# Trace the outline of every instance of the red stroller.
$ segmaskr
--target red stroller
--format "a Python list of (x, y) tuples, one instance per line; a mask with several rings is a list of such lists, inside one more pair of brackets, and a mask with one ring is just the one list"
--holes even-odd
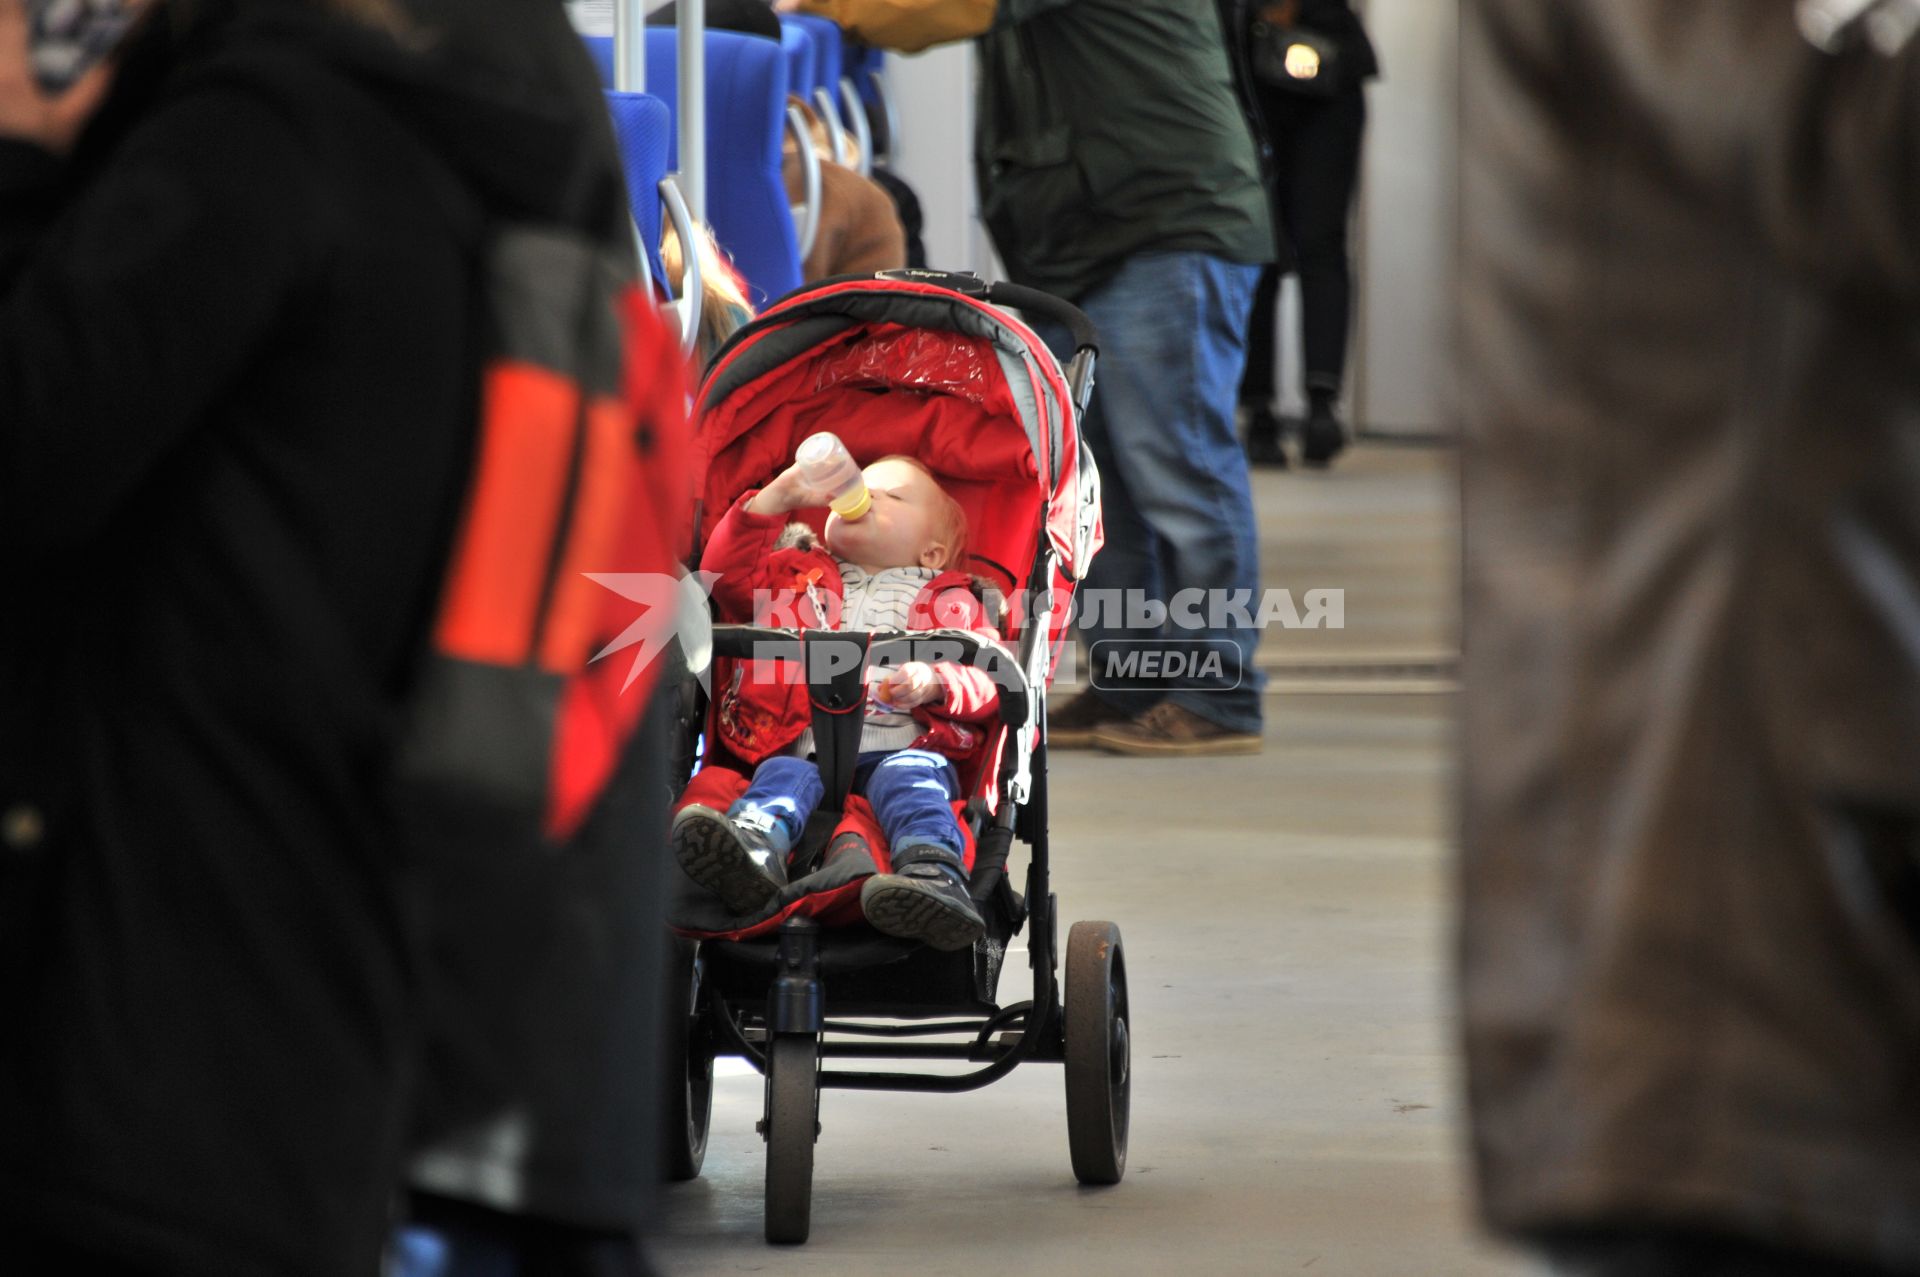
[[(730, 918), (698, 893), (686, 893), (673, 911), (680, 942), (673, 1041), (685, 1070), (668, 1069), (665, 1155), (670, 1178), (697, 1177), (705, 1154), (715, 1057), (741, 1056), (766, 1076), (763, 1136), (767, 1143), (765, 1234), (772, 1243), (807, 1240), (820, 1087), (957, 1093), (990, 1084), (1026, 1061), (1064, 1062), (1072, 1171), (1083, 1184), (1115, 1184), (1124, 1172), (1130, 1091), (1127, 981), (1119, 931), (1112, 922), (1076, 922), (1066, 942), (1064, 993), (1057, 975), (1058, 926), (1048, 867), (1045, 692), (1064, 639), (1073, 588), (1101, 543), (1098, 477), (1081, 444), (1079, 420), (1092, 388), (1096, 336), (1080, 311), (1044, 293), (964, 276), (912, 270), (824, 282), (786, 298), (733, 337), (708, 374), (698, 407), (696, 551), (740, 494), (779, 473), (808, 434), (831, 428), (861, 461), (902, 453), (925, 461), (967, 512), (972, 569), (1012, 601), (1000, 626), (1004, 646), (958, 630), (871, 633), (720, 625), (713, 630), (716, 686), (744, 661), (793, 661), (806, 683), (825, 798), (794, 854), (794, 882), (756, 919)], [(970, 891), (988, 926), (974, 948), (950, 953), (880, 934), (857, 921), (859, 880), (828, 869), (807, 873), (836, 825), (864, 801), (850, 796), (869, 661), (964, 660), (987, 672), (1000, 687), (1000, 722), (959, 768), (967, 797), (957, 807), (969, 846)], [(743, 764), (727, 755), (707, 720), (705, 752), (689, 790), (720, 806), (745, 783)], [(1033, 997), (1002, 1006), (997, 989), (1008, 941), (1027, 927)], [(961, 1061), (977, 1066), (958, 1073), (823, 1070), (822, 1059)], [(1067, 376), (1030, 328), (1000, 308), (1008, 306), (1066, 327), (1077, 349)], [(1005, 872), (1016, 836), (1030, 851), (1024, 896)]]

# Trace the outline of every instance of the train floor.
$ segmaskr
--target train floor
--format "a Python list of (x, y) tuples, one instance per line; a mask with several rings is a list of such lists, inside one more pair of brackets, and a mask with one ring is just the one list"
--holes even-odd
[[(1061, 1067), (1034, 1063), (980, 1092), (926, 1096), (827, 1091), (822, 1100), (809, 1243), (774, 1249), (761, 1240), (764, 1146), (755, 1132), (763, 1084), (743, 1063), (722, 1061), (704, 1176), (667, 1190), (652, 1253), (665, 1274), (834, 1274), (1309, 1274), (1313, 1277), (1514, 1277), (1527, 1267), (1475, 1233), (1470, 1210), (1450, 988), (1450, 758), (1457, 533), (1451, 453), (1441, 448), (1378, 444), (1358, 446), (1327, 474), (1261, 472), (1256, 478), (1266, 582), (1292, 590), (1345, 589), (1344, 631), (1269, 631), (1259, 661), (1268, 672), (1266, 751), (1257, 757), (1153, 762), (1081, 752), (1056, 754), (1051, 770), (1054, 875), (1063, 932), (1074, 919), (1111, 919), (1121, 926), (1129, 968), (1132, 1021), (1132, 1119), (1127, 1176), (1115, 1188), (1079, 1188), (1069, 1166)], [(1024, 951), (1009, 958), (1002, 999), (1025, 997)]]

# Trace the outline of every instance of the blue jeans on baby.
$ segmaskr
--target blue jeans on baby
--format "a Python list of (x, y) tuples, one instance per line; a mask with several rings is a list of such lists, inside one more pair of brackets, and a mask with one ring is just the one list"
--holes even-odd
[[(907, 750), (863, 753), (857, 761), (852, 792), (866, 796), (890, 848), (896, 851), (915, 845), (938, 845), (958, 858), (962, 853), (962, 835), (950, 804), (958, 794), (958, 778), (950, 760), (929, 750)], [(824, 785), (817, 765), (809, 759), (776, 756), (760, 763), (746, 792), (728, 810), (731, 817), (760, 817), (755, 823), (767, 829), (777, 849), (785, 853), (800, 841), (808, 820), (824, 796)]]

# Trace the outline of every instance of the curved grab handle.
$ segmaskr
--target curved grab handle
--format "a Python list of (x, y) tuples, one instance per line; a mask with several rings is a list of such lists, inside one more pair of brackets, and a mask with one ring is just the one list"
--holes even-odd
[(864, 104), (854, 81), (851, 77), (843, 77), (840, 83), (841, 98), (848, 118), (852, 123), (854, 138), (859, 154), (857, 169), (862, 177), (871, 177), (874, 156), (871, 129)]
[(681, 318), (683, 356), (691, 358), (696, 348), (704, 300), (704, 289), (697, 239), (698, 229), (675, 177), (670, 174), (660, 180), (659, 191), (669, 218), (681, 243), (683, 267), (682, 295), (676, 306)]
[(892, 93), (887, 79), (881, 70), (873, 69), (868, 74), (881, 104), (886, 127), (887, 143), (884, 158), (886, 165), (891, 166), (898, 153), (900, 120), (897, 103)]
[(832, 94), (825, 86), (815, 88), (813, 96), (814, 105), (827, 129), (835, 162), (847, 167), (849, 155), (846, 132), (840, 120), (838, 109), (834, 104)]
[(805, 117), (798, 106), (789, 104), (787, 113), (788, 125), (796, 140), (804, 177), (804, 203), (798, 231), (800, 257), (804, 261), (812, 252), (819, 228), (821, 201), (821, 180), (819, 155), (815, 152)]
[(643, 295), (652, 298), (654, 294), (654, 282), (651, 270), (651, 254), (638, 218), (630, 216), (630, 221), (638, 264), (638, 285)]

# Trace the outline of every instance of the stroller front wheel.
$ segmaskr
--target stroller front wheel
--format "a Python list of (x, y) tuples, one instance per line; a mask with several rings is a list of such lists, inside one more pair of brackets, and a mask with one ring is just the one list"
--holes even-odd
[(698, 1178), (703, 1164), (710, 1125), (716, 1054), (709, 1008), (702, 1006), (701, 987), (703, 966), (696, 943), (677, 939), (670, 941), (670, 989), (663, 1061), (663, 1107), (661, 1129), (664, 1176), (672, 1183)]
[(1065, 961), (1064, 1052), (1068, 1128), (1072, 1165), (1077, 1181), (1090, 1185), (1118, 1184), (1125, 1170), (1130, 1110), (1130, 1026), (1125, 965), (1119, 928), (1107, 920), (1075, 922), (1069, 934)]
[(818, 1133), (818, 1088), (819, 1040), (814, 1034), (782, 1033), (770, 1037), (767, 1059), (765, 1235), (769, 1243), (796, 1244), (807, 1241), (810, 1231), (810, 1210), (814, 1149)]

